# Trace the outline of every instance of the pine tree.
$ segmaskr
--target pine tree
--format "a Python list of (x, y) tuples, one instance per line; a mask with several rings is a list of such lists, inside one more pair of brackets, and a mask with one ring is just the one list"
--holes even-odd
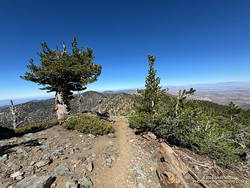
[(50, 49), (45, 42), (41, 43), (42, 48), (42, 52), (39, 52), (38, 54), (40, 58), (40, 65), (34, 65), (32, 58), (27, 66), (27, 68), (31, 71), (26, 73), (20, 78), (37, 83), (43, 87), (39, 89), (46, 90), (48, 92), (55, 92), (55, 97), (56, 111), (58, 119), (64, 118), (68, 114), (70, 110), (69, 103), (73, 96), (73, 91), (80, 91), (86, 89), (86, 85), (95, 81), (96, 81), (101, 72), (101, 66), (93, 63), (94, 56), (93, 55), (93, 50), (90, 48), (79, 48), (76, 38), (74, 37), (71, 44), (72, 50), (71, 52), (67, 51), (63, 42), (62, 46), (62, 50), (57, 49), (53, 50)]
[(148, 74), (145, 81), (145, 89), (140, 90), (136, 91), (139, 93), (136, 96), (135, 109), (134, 111), (129, 118), (129, 123), (131, 128), (137, 128), (139, 132), (148, 131), (152, 131), (157, 127), (157, 123), (156, 123), (159, 119), (159, 117), (163, 104), (162, 105), (163, 100), (162, 100), (164, 95), (166, 91), (160, 88), (160, 78), (156, 76), (156, 71), (154, 67), (155, 57), (151, 55), (148, 55), (148, 63), (149, 67)]
[(137, 98), (137, 103), (138, 111), (145, 112), (150, 114), (154, 114), (157, 113), (162, 98), (161, 98), (165, 90), (162, 90), (160, 86), (160, 78), (156, 76), (156, 72), (157, 72), (154, 67), (154, 63), (156, 59), (154, 56), (150, 55), (148, 55), (148, 65), (149, 67), (148, 74), (145, 81), (145, 89), (141, 90), (138, 90), (138, 94), (139, 94)]
[(179, 90), (175, 107), (175, 114), (177, 117), (181, 109), (183, 109), (188, 100), (187, 101), (187, 97), (190, 95), (193, 95), (194, 94), (196, 90), (192, 88), (189, 89), (191, 90)]
[(230, 119), (231, 120), (232, 120), (239, 114), (241, 110), (238, 105), (234, 103), (231, 101), (229, 104), (228, 114)]

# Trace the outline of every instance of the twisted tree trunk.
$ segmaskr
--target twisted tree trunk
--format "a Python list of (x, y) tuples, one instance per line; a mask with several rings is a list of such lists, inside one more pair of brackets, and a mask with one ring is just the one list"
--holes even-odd
[(58, 120), (62, 120), (65, 116), (69, 114), (69, 110), (68, 110), (69, 108), (66, 102), (64, 101), (63, 94), (62, 92), (57, 92), (56, 95), (55, 99), (55, 103), (56, 107), (55, 106), (57, 117)]
[(16, 129), (17, 127), (17, 118), (16, 111), (17, 111), (15, 106), (14, 105), (13, 101), (11, 99), (10, 103), (11, 102), (10, 110), (12, 115), (12, 120), (13, 128)]

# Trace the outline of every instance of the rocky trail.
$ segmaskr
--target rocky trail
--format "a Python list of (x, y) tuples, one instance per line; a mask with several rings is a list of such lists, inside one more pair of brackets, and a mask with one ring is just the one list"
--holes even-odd
[[(0, 188), (76, 188), (80, 187), (103, 188), (161, 188), (156, 171), (159, 170), (159, 161), (154, 153), (159, 149), (159, 141), (154, 139), (154, 135), (147, 134), (142, 136), (134, 134), (134, 131), (128, 127), (127, 119), (123, 117), (117, 117), (112, 119), (116, 132), (105, 136), (96, 136), (89, 134), (83, 134), (77, 131), (70, 131), (58, 126), (53, 127), (39, 132), (27, 134), (21, 137), (14, 137), (10, 139), (0, 140)], [(213, 188), (220, 187), (237, 187), (242, 188), (249, 187), (250, 181), (249, 168), (236, 171), (217, 166), (212, 159), (196, 154), (185, 148), (167, 146), (169, 150), (168, 154), (172, 153), (186, 165), (187, 170), (192, 171), (193, 175), (189, 173), (183, 174), (183, 179), (186, 183), (185, 186), (179, 184), (178, 187), (207, 187)], [(162, 162), (163, 167), (162, 176), (170, 181), (180, 182), (173, 174), (166, 170), (177, 166), (165, 166), (169, 161)], [(194, 174), (199, 180), (204, 183), (203, 186), (193, 176)], [(182, 164), (178, 160), (176, 165)]]
[(145, 144), (140, 136), (136, 136), (132, 130), (128, 126), (126, 118), (114, 118), (114, 126), (116, 130), (115, 134), (111, 134), (97, 137), (90, 134), (86, 135), (75, 131), (68, 131), (59, 126), (53, 127), (39, 132), (26, 134), (22, 137), (16, 137), (4, 140), (0, 140), (0, 187), (12, 187), (19, 188), (34, 187), (35, 183), (39, 187), (45, 187), (49, 185), (52, 187), (66, 188), (79, 187), (110, 188), (119, 188), (124, 187), (133, 188), (160, 187), (155, 171), (156, 169), (156, 163), (152, 157), (153, 151)]

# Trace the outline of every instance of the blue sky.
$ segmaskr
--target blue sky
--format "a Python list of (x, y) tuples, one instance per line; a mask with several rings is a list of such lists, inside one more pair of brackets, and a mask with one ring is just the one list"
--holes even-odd
[(22, 80), (19, 76), (24, 74), (28, 60), (33, 57), (39, 63), (36, 53), (40, 50), (40, 42), (46, 41), (52, 49), (62, 41), (69, 43), (73, 36), (77, 37), (80, 45), (93, 48), (96, 57), (95, 62), (103, 66), (102, 74), (97, 82), (88, 87), (93, 90), (104, 90), (121, 89), (142, 87), (147, 73), (147, 54), (152, 54), (157, 57), (156, 66), (163, 85), (178, 85), (235, 81), (250, 81), (250, 1), (246, 0), (145, 0), (87, 1), (54, 1), (41, 0), (32, 1), (24, 0), (0, 1), (0, 99), (19, 98), (47, 95), (45, 91), (39, 91), (37, 84)]

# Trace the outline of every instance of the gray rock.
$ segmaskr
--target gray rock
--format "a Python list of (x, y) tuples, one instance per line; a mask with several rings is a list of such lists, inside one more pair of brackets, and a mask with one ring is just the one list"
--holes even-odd
[(95, 152), (94, 154), (93, 152), (91, 155), (92, 160), (95, 160), (96, 156)]
[(51, 161), (50, 159), (47, 159), (40, 161), (35, 164), (36, 167), (39, 168), (47, 165), (52, 162)]
[(69, 152), (67, 153), (71, 154), (75, 154), (73, 153), (78, 152), (80, 151), (78, 147), (73, 147), (75, 148), (70, 148)]
[(110, 133), (109, 132), (108, 137), (113, 138), (115, 138), (116, 137), (114, 133)]
[(19, 180), (21, 180), (25, 177), (22, 175), (20, 176), (18, 176), (14, 179)]
[(65, 188), (78, 188), (79, 186), (78, 182), (77, 181), (74, 177), (70, 177), (70, 178), (65, 184)]
[(26, 152), (23, 148), (18, 148), (16, 151), (17, 154), (20, 154)]
[(143, 178), (145, 177), (145, 173), (144, 172), (139, 164), (135, 164), (133, 167), (133, 168), (136, 172), (138, 174)]
[(54, 182), (55, 178), (56, 177), (49, 176), (45, 176), (39, 177), (35, 175), (29, 177), (27, 177), (17, 183), (12, 187), (15, 188), (49, 188), (52, 183)]
[(79, 186), (78, 187), (79, 184), (77, 182), (70, 181), (66, 182), (65, 187), (66, 188), (78, 188)]
[(52, 175), (57, 176), (61, 176), (67, 174), (71, 174), (71, 172), (67, 164), (65, 163), (61, 164), (60, 165), (56, 167), (52, 173)]
[(92, 149), (92, 147), (90, 146), (87, 146), (83, 147), (83, 150), (87, 151), (88, 150)]
[(67, 143), (65, 146), (65, 148), (69, 148), (72, 147), (72, 143)]
[(152, 165), (153, 164), (156, 168), (157, 166), (157, 159), (154, 157), (152, 157), (149, 159)]
[(38, 132), (40, 133), (36, 133), (41, 136), (47, 134), (44, 132)]
[(64, 150), (63, 149), (59, 149), (54, 151), (53, 150), (52, 154), (55, 158), (56, 157), (61, 155), (64, 155)]
[(44, 150), (48, 148), (48, 145), (40, 145), (42, 146), (38, 146), (38, 147), (40, 150)]
[(15, 162), (9, 162), (7, 165), (11, 170), (16, 171), (20, 170), (21, 168), (21, 166), (16, 164)]
[(110, 152), (110, 155), (112, 159), (115, 159), (119, 157), (119, 154), (114, 152)]
[(13, 172), (10, 168), (4, 167), (1, 168), (2, 172), (4, 172), (4, 174), (9, 175)]
[(49, 146), (53, 144), (53, 142), (49, 140), (44, 144), (48, 146)]
[(96, 136), (92, 134), (88, 134), (88, 137), (91, 138), (95, 138)]
[(137, 188), (146, 188), (142, 183), (138, 183), (137, 186)]
[(44, 153), (44, 155), (42, 156), (42, 160), (49, 160), (53, 157), (51, 157), (52, 154), (48, 152)]
[(148, 132), (147, 135), (148, 137), (154, 140), (158, 139), (157, 138), (156, 135), (150, 132)]
[(113, 144), (113, 141), (109, 140), (107, 145), (110, 146), (114, 145)]
[(10, 169), (13, 165), (14, 166), (17, 164), (15, 162), (11, 162), (7, 163), (7, 165)]
[(88, 188), (92, 186), (93, 186), (93, 184), (90, 178), (88, 177), (84, 177), (82, 178), (78, 181), (79, 185), (85, 187), (83, 188)]
[(23, 137), (23, 141), (26, 142), (31, 141), (33, 139), (29, 137)]
[(34, 155), (33, 154), (32, 152), (24, 152), (23, 155), (25, 158), (28, 158)]
[[(11, 178), (13, 178), (13, 179), (20, 179), (20, 178), (16, 178), (19, 177), (19, 176), (22, 177), (24, 173), (20, 171), (18, 171), (10, 175)], [(21, 178), (21, 179), (23, 179)]]
[(199, 171), (199, 167), (196, 165), (193, 166), (193, 167), (195, 171)]
[(33, 166), (26, 166), (23, 170), (25, 170), (23, 171), (27, 173), (28, 171), (30, 173), (34, 171), (35, 169), (35, 167)]
[(86, 168), (89, 172), (92, 172), (94, 167), (94, 165), (92, 161), (91, 161), (87, 163)]
[(4, 155), (0, 157), (0, 162), (6, 162), (4, 161), (8, 160), (8, 156), (9, 155), (5, 154)]
[(28, 137), (34, 136), (33, 135), (33, 133), (29, 133), (23, 136)]
[(111, 158), (107, 158), (106, 160), (106, 164), (110, 169), (112, 166), (112, 159)]

